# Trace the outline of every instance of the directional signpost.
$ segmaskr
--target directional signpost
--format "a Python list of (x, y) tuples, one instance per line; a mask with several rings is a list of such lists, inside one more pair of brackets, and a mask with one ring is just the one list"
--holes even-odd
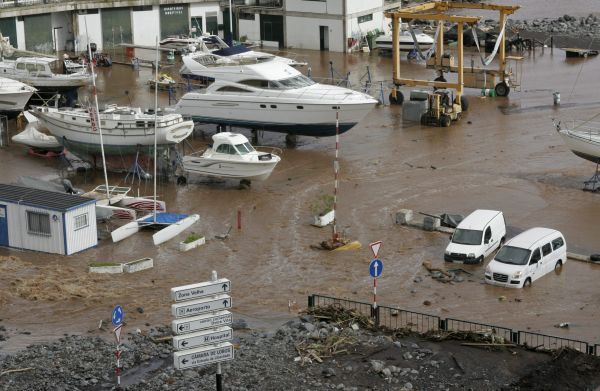
[(383, 265), (382, 261), (378, 257), (379, 251), (382, 245), (382, 241), (377, 241), (369, 244), (372, 251), (374, 258), (370, 263), (369, 268), (369, 272), (373, 279), (373, 306), (372, 308), (374, 316), (376, 314), (377, 306), (377, 278), (382, 275), (383, 269)]
[(121, 355), (120, 344), (124, 313), (123, 308), (118, 304), (113, 310), (111, 318), (112, 323), (115, 327), (113, 331), (115, 335), (117, 345), (117, 349), (115, 353), (117, 362), (116, 370), (117, 382), (117, 389), (120, 389), (120, 382), (121, 372), (120, 359)]
[(217, 279), (217, 273), (213, 271), (211, 281), (171, 288), (171, 298), (175, 303), (171, 305), (171, 314), (175, 318), (172, 322), (174, 353), (174, 367), (181, 370), (209, 364), (217, 363), (217, 390), (222, 390), (221, 361), (234, 360), (234, 351), (233, 346), (229, 341), (233, 339), (232, 327), (232, 314), (228, 311), (232, 306), (232, 299), (228, 294), (231, 290), (231, 282), (227, 279)]

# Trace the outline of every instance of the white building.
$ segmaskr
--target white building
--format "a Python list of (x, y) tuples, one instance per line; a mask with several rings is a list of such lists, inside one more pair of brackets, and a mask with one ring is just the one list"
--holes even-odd
[(79, 196), (4, 184), (0, 184), (0, 246), (16, 248), (68, 255), (78, 252), (97, 245), (97, 235), (95, 205), (95, 200)]
[[(388, 29), (387, 22), (383, 16), (384, 10), (390, 7), (389, 2), (382, 0), (246, 0), (244, 4), (234, 6), (234, 24), (240, 32), (236, 36), (246, 36), (250, 41), (277, 42), (280, 47), (335, 51), (340, 52), (348, 51), (368, 33), (375, 30), (384, 31)], [(229, 25), (228, 12), (225, 8), (223, 12), (223, 24), (226, 31)]]

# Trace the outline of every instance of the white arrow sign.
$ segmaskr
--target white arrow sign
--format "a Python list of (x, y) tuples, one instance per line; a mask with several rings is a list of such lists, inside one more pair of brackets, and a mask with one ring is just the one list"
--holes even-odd
[(217, 294), (223, 294), (231, 291), (231, 282), (227, 279), (219, 279), (219, 280), (200, 283), (176, 287), (171, 288), (171, 298), (176, 302), (177, 302), (195, 299), (206, 296)]
[(171, 307), (173, 317), (179, 318), (198, 315), (207, 312), (230, 308), (232, 307), (232, 301), (230, 295), (217, 295), (212, 297), (172, 304)]
[(374, 256), (374, 258), (378, 258), (378, 253), (381, 246), (382, 245), (382, 241), (377, 241), (375, 242), (369, 244), (369, 245), (371, 249)]
[(204, 345), (230, 341), (233, 336), (231, 327), (220, 327), (213, 330), (204, 330), (202, 331), (173, 337), (173, 345), (174, 349), (179, 350), (190, 349)]
[(219, 311), (212, 314), (207, 314), (191, 317), (172, 320), (172, 329), (174, 334), (183, 334), (193, 332), (198, 330), (221, 326), (224, 326), (232, 324), (232, 314), (228, 311)]
[(210, 346), (188, 350), (178, 352), (174, 352), (174, 367), (177, 369), (185, 369), (218, 362), (230, 360), (234, 359), (234, 352), (233, 345), (227, 341), (214, 346)]

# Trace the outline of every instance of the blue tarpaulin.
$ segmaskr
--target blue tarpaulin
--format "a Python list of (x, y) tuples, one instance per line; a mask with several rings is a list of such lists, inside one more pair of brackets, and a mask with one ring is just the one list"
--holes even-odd
[[(190, 216), (186, 214), (166, 213), (156, 213), (156, 224), (163, 224), (167, 225), (176, 223)], [(140, 222), (149, 223), (154, 223), (154, 215), (150, 215), (145, 218)]]

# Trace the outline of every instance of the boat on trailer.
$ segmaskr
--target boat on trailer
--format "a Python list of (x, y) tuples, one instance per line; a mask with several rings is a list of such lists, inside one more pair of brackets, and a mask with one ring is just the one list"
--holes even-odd
[(597, 191), (600, 187), (600, 122), (581, 121), (573, 121), (569, 126), (565, 126), (560, 122), (555, 122), (555, 128), (567, 146), (574, 154), (584, 159), (596, 164), (596, 170), (594, 174), (591, 178), (584, 182), (584, 189), (587, 190)]
[(281, 158), (273, 152), (278, 148), (272, 148), (270, 152), (262, 152), (255, 149), (244, 135), (230, 132), (222, 132), (212, 136), (213, 144), (208, 146), (205, 151), (187, 155), (182, 158), (182, 167), (184, 172), (213, 177), (238, 179), (247, 181), (256, 180), (262, 181), (269, 177), (276, 165), (280, 162)]

